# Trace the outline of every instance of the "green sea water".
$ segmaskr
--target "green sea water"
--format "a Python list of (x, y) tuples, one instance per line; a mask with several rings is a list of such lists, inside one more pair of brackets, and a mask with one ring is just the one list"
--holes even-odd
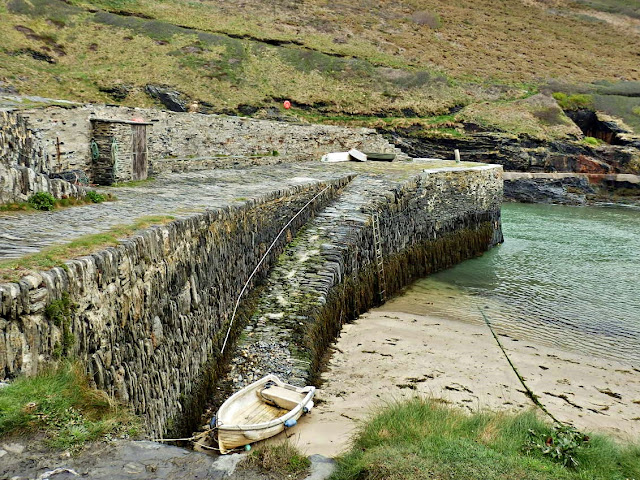
[(502, 212), (504, 243), (482, 256), (416, 282), (404, 295), (410, 301), (413, 313), (438, 314), (475, 322), (482, 321), (480, 310), (484, 311), (497, 330), (514, 338), (526, 338), (567, 349), (613, 359), (640, 368), (640, 210), (614, 207), (581, 207), (517, 204), (503, 205)]

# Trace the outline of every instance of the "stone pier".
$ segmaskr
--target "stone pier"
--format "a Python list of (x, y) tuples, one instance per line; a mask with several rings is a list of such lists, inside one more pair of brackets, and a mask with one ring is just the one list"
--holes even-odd
[[(219, 354), (234, 305), (248, 277), (288, 221), (303, 209), (278, 240), (251, 286), (261, 284), (260, 294), (252, 292), (232, 330), (232, 338), (240, 338), (239, 349), (228, 348), (234, 359), (230, 379), (234, 388), (269, 369), (299, 383), (315, 378), (325, 352), (343, 323), (381, 300), (378, 294), (383, 288), (389, 296), (414, 279), (479, 254), (501, 241), (500, 208), (502, 193), (502, 171), (500, 166), (418, 161), (413, 162), (324, 164), (311, 162), (237, 170), (218, 170), (182, 177), (175, 174), (163, 176), (151, 184), (122, 190), (118, 202), (74, 208), (75, 221), (63, 223), (60, 211), (0, 219), (0, 224), (11, 236), (6, 245), (23, 242), (32, 251), (86, 233), (87, 228), (102, 229), (146, 213), (174, 214), (173, 222), (144, 230), (117, 245), (68, 262), (47, 272), (33, 272), (17, 282), (0, 285), (0, 378), (12, 378), (21, 373), (32, 374), (63, 356), (80, 358), (95, 385), (130, 405), (145, 421), (148, 435), (156, 436), (193, 426), (188, 419), (194, 419), (226, 362)], [(386, 281), (378, 275), (371, 217), (378, 215)], [(53, 222), (57, 228), (34, 245), (34, 234)], [(51, 306), (67, 304), (63, 320), (51, 318)]]

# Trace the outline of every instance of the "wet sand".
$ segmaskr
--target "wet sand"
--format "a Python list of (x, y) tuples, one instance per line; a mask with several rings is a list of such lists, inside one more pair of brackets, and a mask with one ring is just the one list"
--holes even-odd
[[(338, 455), (349, 449), (349, 442), (359, 422), (385, 403), (417, 395), (439, 398), (469, 412), (485, 409), (518, 411), (533, 408), (486, 325), (436, 316), (402, 312), (412, 310), (401, 297), (363, 315), (356, 322), (344, 326), (317, 397), (317, 407), (289, 432), (290, 439), (308, 454)], [(539, 344), (501, 334), (501, 341), (529, 386), (553, 414), (561, 420), (572, 422), (578, 429), (607, 433), (624, 440), (640, 440), (640, 371), (630, 365)]]

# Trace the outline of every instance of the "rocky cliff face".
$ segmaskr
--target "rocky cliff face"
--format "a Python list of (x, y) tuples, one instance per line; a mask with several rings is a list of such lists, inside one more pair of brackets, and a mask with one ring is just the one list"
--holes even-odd
[(431, 138), (427, 136), (417, 136), (411, 132), (401, 131), (392, 134), (393, 142), (413, 157), (423, 157), (453, 159), (453, 149), (459, 149), (463, 160), (502, 164), (506, 171), (535, 172), (567, 172), (604, 174), (611, 173), (640, 173), (640, 144), (630, 140), (626, 145), (609, 145), (591, 146), (577, 140), (555, 140), (551, 141), (499, 133), (474, 133), (458, 138)]
[[(415, 157), (453, 159), (454, 149), (458, 149), (463, 160), (501, 164), (507, 172), (531, 173), (532, 177), (522, 176), (505, 177), (504, 197), (509, 200), (533, 203), (583, 204), (597, 202), (640, 203), (640, 184), (635, 180), (640, 171), (640, 139), (618, 130), (614, 123), (608, 122), (608, 139), (615, 139), (615, 145), (605, 143), (593, 146), (577, 139), (555, 140), (545, 140), (493, 132), (476, 132), (457, 138), (436, 138), (418, 135), (410, 130), (396, 131), (390, 135), (396, 145)], [(621, 180), (620, 175), (628, 178)]]

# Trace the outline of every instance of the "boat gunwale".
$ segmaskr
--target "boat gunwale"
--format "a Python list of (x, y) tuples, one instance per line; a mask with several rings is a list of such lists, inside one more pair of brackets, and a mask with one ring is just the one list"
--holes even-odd
[[(218, 430), (235, 431), (240, 431), (263, 430), (276, 427), (282, 424), (287, 420), (296, 415), (310, 402), (314, 395), (316, 389), (314, 386), (298, 387), (285, 383), (273, 374), (268, 375), (254, 382), (235, 393), (224, 402), (218, 410), (216, 422), (216, 427)], [(264, 422), (255, 424), (219, 424), (220, 418), (220, 413), (223, 409), (248, 391), (255, 390), (262, 384), (267, 384), (271, 380), (279, 386), (302, 393), (308, 389), (304, 398), (292, 409), (283, 415), (268, 422)]]

